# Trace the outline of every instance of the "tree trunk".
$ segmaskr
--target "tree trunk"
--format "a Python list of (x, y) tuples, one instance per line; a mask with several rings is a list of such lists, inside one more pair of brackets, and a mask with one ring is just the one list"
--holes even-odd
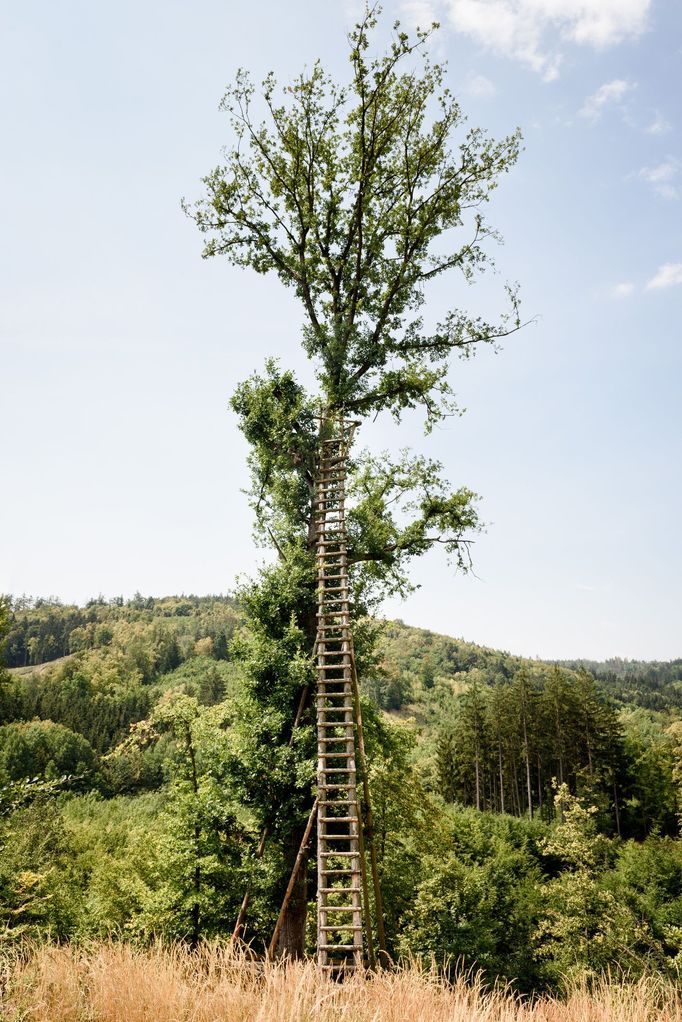
[(615, 777), (613, 781), (614, 803), (615, 818), (617, 833), (618, 837), (621, 837), (621, 833), (620, 814), (618, 796), (617, 785)]
[(480, 772), (479, 751), (478, 746), (476, 746), (475, 753), (475, 802), (476, 808), (479, 812), (481, 808), (480, 787)]
[(527, 805), (529, 818), (532, 818), (533, 812), (530, 764), (529, 747), (526, 720), (524, 709), (523, 722), (523, 732), (524, 754), (526, 773), (527, 801)]
[[(304, 958), (307, 910), (307, 871), (305, 867), (299, 870), (283, 924), (278, 944), (278, 955), (294, 959)], [(292, 875), (305, 830), (304, 826), (295, 828), (287, 838), (284, 846), (287, 879)]]
[[(201, 829), (197, 819), (194, 826), (194, 845), (195, 865), (193, 877), (193, 887), (194, 899), (191, 910), (192, 927), (190, 941), (192, 949), (196, 949), (199, 943), (201, 935), (200, 900), (202, 879), (200, 863), (201, 847)], [(189, 755), (191, 767), (191, 779), (193, 792), (196, 800), (198, 799), (198, 776), (193, 738), (190, 726), (188, 724), (186, 735), (186, 747)]]
[(504, 783), (502, 752), (501, 744), (498, 743), (498, 763), (499, 775), (500, 797), (500, 810), (503, 815), (505, 812)]

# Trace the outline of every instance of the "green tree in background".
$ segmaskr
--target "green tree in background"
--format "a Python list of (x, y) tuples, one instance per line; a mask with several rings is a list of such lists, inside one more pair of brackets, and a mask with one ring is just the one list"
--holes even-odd
[(542, 851), (558, 859), (564, 867), (559, 875), (544, 886), (542, 894), (545, 905), (544, 917), (539, 923), (534, 936), (539, 958), (548, 962), (548, 973), (552, 982), (557, 983), (581, 976), (599, 976), (615, 961), (622, 961), (625, 968), (632, 968), (639, 954), (648, 949), (648, 935), (627, 906), (618, 900), (601, 882), (600, 875), (611, 852), (608, 841), (597, 833), (596, 821), (597, 807), (584, 805), (570, 793), (565, 783), (557, 787), (555, 799), (559, 823), (541, 845)]
[(11, 723), (0, 728), (0, 779), (15, 781), (24, 778), (39, 778), (51, 780), (66, 774), (82, 774), (93, 769), (95, 758), (92, 748), (87, 740), (62, 725), (49, 721), (33, 721), (22, 723)]
[(10, 602), (8, 597), (0, 594), (0, 723), (10, 719), (11, 711), (11, 702), (8, 690), (9, 674), (5, 665), (7, 634), (9, 625)]
[(227, 741), (223, 706), (202, 708), (196, 699), (179, 692), (168, 692), (159, 702), (149, 720), (136, 725), (131, 736), (121, 749), (124, 754), (131, 745), (146, 745), (169, 733), (174, 748), (168, 760), (171, 778), (152, 877), (144, 900), (140, 923), (144, 931), (187, 940), (195, 947), (200, 940), (224, 932), (225, 922), (236, 910), (243, 880), (239, 867), (241, 856), (241, 829), (237, 823), (233, 804), (225, 787), (223, 770)]
[[(258, 533), (280, 559), (242, 592), (253, 637), (238, 648), (250, 674), (250, 694), (259, 723), (243, 720), (244, 793), (262, 825), (274, 827), (286, 847), (282, 876), (289, 871), (300, 840), (312, 775), (310, 734), (291, 741), (291, 728), (302, 688), (312, 683), (311, 653), (315, 636), (314, 523), (312, 504), (319, 422), (342, 414), (363, 421), (387, 410), (398, 420), (409, 409), (423, 410), (428, 428), (455, 408), (447, 376), (451, 356), (469, 357), (479, 344), (492, 344), (519, 327), (517, 295), (510, 287), (508, 312), (495, 324), (455, 307), (438, 324), (427, 324), (421, 314), (429, 282), (449, 272), (465, 284), (474, 280), (490, 258), (485, 244), (498, 238), (482, 212), (494, 188), (519, 156), (519, 132), (496, 143), (479, 128), (466, 128), (461, 109), (445, 85), (444, 68), (427, 59), (425, 30), (412, 39), (396, 25), (387, 52), (370, 57), (371, 34), (378, 24), (379, 6), (371, 6), (349, 37), (351, 72), (348, 84), (336, 84), (317, 62), (281, 92), (270, 74), (259, 92), (242, 70), (222, 101), (237, 144), (225, 152), (224, 162), (205, 178), (206, 197), (186, 209), (206, 236), (205, 257), (221, 255), (234, 265), (276, 275), (299, 298), (304, 316), (303, 346), (316, 371), (317, 393), (308, 395), (292, 375), (272, 362), (238, 388), (232, 403), (251, 449), (252, 499)], [(438, 463), (403, 451), (398, 458), (355, 451), (349, 467), (351, 568), (357, 619), (388, 592), (406, 592), (408, 561), (439, 545), (463, 568), (468, 564), (468, 544), (479, 523), (474, 494), (466, 488), (451, 490)], [(303, 872), (281, 939), (288, 954), (302, 954), (306, 895)], [(371, 644), (358, 634), (358, 655), (367, 664)]]

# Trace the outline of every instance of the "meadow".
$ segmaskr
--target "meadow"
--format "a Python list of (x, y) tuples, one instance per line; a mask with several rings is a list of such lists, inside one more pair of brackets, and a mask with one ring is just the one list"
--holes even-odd
[(386, 973), (355, 975), (339, 982), (321, 975), (312, 962), (262, 965), (226, 948), (206, 946), (194, 953), (179, 945), (140, 950), (126, 944), (104, 943), (87, 948), (42, 946), (3, 963), (4, 996), (0, 1013), (7, 1022), (198, 1022), (408, 1022), (654, 1022), (671, 1022), (682, 1019), (682, 1000), (675, 985), (649, 978), (630, 984), (601, 980), (591, 990), (579, 985), (565, 991), (564, 996), (542, 996), (525, 1000), (507, 990), (487, 990), (471, 974), (448, 983), (436, 969), (409, 964)]

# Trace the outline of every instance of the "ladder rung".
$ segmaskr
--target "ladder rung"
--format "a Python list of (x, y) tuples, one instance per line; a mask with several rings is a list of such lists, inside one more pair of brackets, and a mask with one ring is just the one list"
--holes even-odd
[(363, 892), (360, 887), (322, 887), (317, 889), (319, 893), (346, 893), (350, 894), (357, 893), (359, 894)]
[(320, 857), (330, 858), (334, 857), (351, 858), (355, 858), (359, 857), (359, 851), (322, 851), (318, 853)]
[[(351, 767), (341, 768), (336, 767), (324, 768), (324, 773), (327, 774), (350, 773), (354, 774), (357, 773), (356, 766)], [(325, 758), (332, 759), (341, 757), (337, 755), (319, 755), (318, 758)]]
[[(359, 925), (347, 923), (340, 923), (336, 925), (330, 925), (320, 926), (319, 930), (324, 932), (359, 931), (363, 929), (362, 925)], [(360, 908), (353, 910), (359, 912), (360, 912)]]
[[(346, 816), (344, 817), (320, 817), (318, 822), (327, 823), (345, 823), (358, 822), (358, 816)], [(334, 837), (341, 836), (343, 835), (325, 834), (324, 837)]]
[[(362, 948), (361, 945), (349, 944), (318, 944), (318, 950), (323, 951), (335, 951), (346, 950), (354, 952), (362, 952)], [(333, 965), (331, 966), (327, 966), (327, 968), (338, 968), (338, 966)]]
[[(329, 790), (338, 790), (347, 789), (353, 786), (349, 783), (347, 784), (326, 784), (322, 786), (318, 786), (318, 790), (328, 791)], [(321, 804), (328, 804), (324, 800)]]

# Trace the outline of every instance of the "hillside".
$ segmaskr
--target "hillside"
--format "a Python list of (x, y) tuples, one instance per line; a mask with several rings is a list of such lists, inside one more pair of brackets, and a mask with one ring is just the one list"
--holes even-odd
[[(567, 964), (622, 964), (625, 940), (630, 962), (674, 972), (682, 944), (682, 848), (677, 838), (682, 731), (679, 719), (680, 665), (552, 663), (529, 660), (395, 622), (383, 622), (374, 656), (364, 656), (363, 707), (387, 925), (392, 953), (452, 955), (527, 990), (552, 985)], [(277, 819), (280, 778), (287, 775), (288, 710), (263, 716), (251, 695), (249, 672), (259, 671), (259, 646), (245, 642), (243, 618), (233, 598), (217, 596), (136, 597), (131, 601), (97, 599), (82, 607), (24, 599), (13, 602), (7, 637), (8, 671), (0, 688), (0, 913), (11, 941), (21, 937), (104, 937), (113, 930), (133, 938), (222, 938), (228, 934), (248, 880), (255, 885), (247, 935), (257, 943), (270, 934), (287, 876), (283, 847), (272, 842), (259, 863), (254, 856), (259, 834), (251, 792), (256, 789)], [(306, 818), (314, 780), (314, 728), (304, 720), (296, 739), (304, 753), (298, 785), (301, 815)], [(588, 899), (581, 910), (571, 893), (578, 875)]]
[[(363, 691), (375, 710), (404, 723), (414, 748), (411, 754), (427, 787), (458, 803), (521, 815), (530, 810), (550, 811), (554, 779), (566, 780), (573, 792), (588, 791), (602, 802), (601, 825), (607, 830), (642, 836), (654, 827), (676, 833), (676, 804), (670, 733), (680, 713), (682, 662), (651, 664), (621, 661), (553, 663), (527, 659), (393, 621), (381, 623), (375, 653), (361, 677)], [(158, 598), (136, 596), (130, 601), (97, 599), (80, 608), (51, 600), (15, 600), (5, 647), (11, 678), (3, 693), (3, 720), (16, 731), (21, 721), (43, 720), (85, 740), (95, 763), (126, 740), (131, 726), (150, 717), (163, 694), (171, 690), (197, 699), (200, 705), (231, 704), (242, 689), (242, 666), (232, 659), (231, 643), (243, 624), (238, 605), (230, 596), (175, 596)], [(153, 789), (162, 781), (161, 763), (148, 753), (133, 784), (120, 766), (116, 778), (110, 766), (104, 770), (111, 793)], [(32, 772), (28, 752), (9, 773), (13, 780)], [(74, 755), (53, 761), (52, 771), (66, 770)], [(50, 753), (44, 751), (33, 772), (44, 774)], [(655, 800), (645, 792), (655, 787)], [(524, 766), (532, 758), (532, 772)]]
[[(178, 643), (177, 658), (186, 659), (195, 652), (196, 641), (210, 639), (204, 646), (215, 660), (228, 659), (227, 647), (241, 619), (235, 599), (224, 596), (143, 597), (138, 595), (131, 600), (95, 598), (82, 607), (66, 605), (54, 599), (15, 598), (5, 649), (5, 663), (15, 675), (41, 673), (75, 653), (112, 646), (128, 652), (145, 680), (170, 666), (163, 653), (164, 636)], [(664, 663), (613, 659), (601, 662), (582, 659), (558, 662), (533, 660), (418, 628), (397, 620), (383, 624), (381, 644), (383, 667), (381, 682), (375, 690), (375, 697), (389, 709), (400, 709), (412, 684), (419, 690), (419, 681), (436, 677), (449, 681), (456, 689), (464, 683), (463, 676), (473, 669), (484, 671), (486, 678), (511, 680), (520, 668), (550, 668), (556, 664), (570, 671), (585, 669), (596, 678), (600, 689), (618, 704), (662, 711), (682, 710), (682, 658)]]

